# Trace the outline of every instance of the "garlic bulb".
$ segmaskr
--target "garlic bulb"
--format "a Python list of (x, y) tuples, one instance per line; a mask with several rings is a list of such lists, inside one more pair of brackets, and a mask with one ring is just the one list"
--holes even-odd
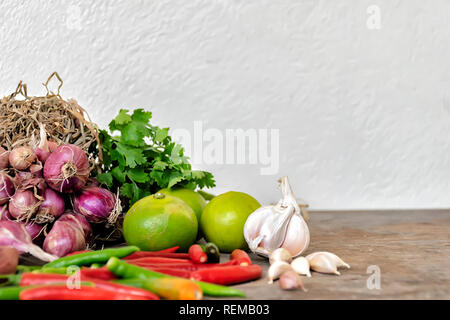
[(283, 198), (275, 205), (266, 206), (259, 208), (249, 216), (244, 226), (244, 237), (250, 248), (254, 253), (268, 257), (274, 251), (279, 248), (284, 248), (290, 252), (293, 257), (300, 255), (308, 247), (310, 240), (310, 236), (308, 227), (302, 216), (300, 208), (289, 184), (288, 178), (286, 176), (280, 179), (280, 186)]
[(301, 275), (306, 275), (307, 277), (311, 277), (310, 269), (310, 265), (308, 260), (304, 257), (298, 257), (291, 262), (291, 265), (294, 271)]
[(269, 284), (273, 283), (273, 281), (279, 278), (284, 272), (288, 271), (292, 271), (292, 268), (290, 264), (286, 262), (282, 261), (275, 261), (269, 268), (267, 273), (269, 281), (268, 282)]
[(332, 253), (328, 252), (315, 252), (305, 257), (309, 262), (311, 270), (323, 273), (328, 273), (333, 274), (340, 275), (340, 273), (337, 269), (340, 267), (345, 267), (349, 269), (351, 267), (336, 255)]
[(270, 254), (269, 259), (270, 264), (274, 263), (276, 261), (283, 261), (289, 263), (292, 261), (292, 257), (291, 253), (287, 250), (283, 248), (279, 248), (275, 250)]

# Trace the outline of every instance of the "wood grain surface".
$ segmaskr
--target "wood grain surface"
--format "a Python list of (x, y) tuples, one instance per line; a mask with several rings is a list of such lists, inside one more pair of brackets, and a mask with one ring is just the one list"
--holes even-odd
[[(311, 278), (302, 277), (308, 292), (296, 291), (284, 291), (280, 289), (277, 282), (271, 285), (267, 284), (266, 274), (269, 265), (266, 259), (251, 255), (254, 262), (261, 265), (264, 270), (263, 279), (235, 286), (246, 293), (248, 299), (417, 299), (450, 299), (450, 210), (420, 210), (404, 211), (376, 211), (328, 212), (312, 212), (308, 223), (311, 231), (311, 243), (305, 255), (316, 251), (329, 251), (335, 253), (352, 266), (349, 270), (341, 269), (341, 276), (322, 274), (313, 272)], [(380, 271), (380, 289), (368, 289), (367, 282), (372, 273), (367, 273), (368, 266), (378, 266)]]

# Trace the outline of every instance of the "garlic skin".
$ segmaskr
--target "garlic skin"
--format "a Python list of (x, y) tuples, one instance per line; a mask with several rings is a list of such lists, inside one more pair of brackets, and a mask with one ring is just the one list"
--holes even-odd
[(290, 252), (293, 257), (298, 256), (308, 248), (310, 240), (310, 235), (308, 227), (302, 216), (302, 212), (289, 184), (288, 177), (285, 176), (280, 179), (280, 186), (283, 197), (276, 205), (266, 206), (259, 208), (248, 217), (244, 227), (244, 237), (251, 251), (262, 256), (269, 257), (277, 248), (284, 248)]
[(292, 259), (292, 256), (290, 252), (284, 248), (279, 248), (275, 250), (270, 254), (269, 259), (270, 264), (274, 263), (276, 261), (283, 261), (289, 263), (291, 263)]
[(306, 275), (307, 277), (311, 277), (310, 268), (310, 264), (308, 260), (304, 257), (298, 257), (291, 262), (291, 266), (295, 272), (296, 272), (301, 275)]
[(288, 271), (292, 271), (292, 268), (290, 264), (286, 262), (282, 261), (275, 261), (269, 268), (267, 273), (269, 281), (267, 283), (272, 284), (274, 280), (278, 279), (284, 272)]
[(318, 272), (325, 273), (340, 275), (340, 273), (337, 269), (340, 267), (345, 267), (350, 270), (350, 265), (349, 265), (336, 255), (332, 253), (328, 252), (315, 252), (305, 257), (309, 262), (311, 270)]

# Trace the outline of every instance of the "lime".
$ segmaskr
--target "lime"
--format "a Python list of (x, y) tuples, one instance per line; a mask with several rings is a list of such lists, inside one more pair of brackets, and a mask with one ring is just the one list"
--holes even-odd
[(194, 211), (183, 201), (176, 197), (159, 193), (143, 198), (136, 202), (129, 210), (124, 218), (123, 227), (123, 233), (127, 244), (138, 246), (141, 250), (150, 251), (156, 251), (176, 246), (180, 246), (180, 250), (187, 250), (190, 245), (195, 241), (198, 229), (198, 222)]
[(159, 192), (167, 195), (171, 195), (179, 198), (188, 204), (192, 209), (196, 215), (198, 221), (200, 221), (201, 216), (204, 209), (206, 205), (206, 201), (201, 195), (194, 191), (190, 189), (182, 188), (166, 188), (159, 191)]
[(200, 223), (201, 229), (205, 235), (207, 240), (216, 244), (222, 252), (230, 252), (236, 249), (246, 249), (247, 245), (243, 235), (243, 227), (249, 215), (261, 206), (258, 201), (246, 193), (230, 191), (213, 198), (206, 206), (201, 217)]

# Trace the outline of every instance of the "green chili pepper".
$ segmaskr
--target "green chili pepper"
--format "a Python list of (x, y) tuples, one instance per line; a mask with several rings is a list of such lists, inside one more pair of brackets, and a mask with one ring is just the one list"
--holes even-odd
[(204, 245), (201, 244), (202, 250), (207, 254), (208, 260), (206, 260), (210, 263), (219, 263), (220, 261), (220, 252), (217, 246), (214, 243), (210, 242), (209, 242)]
[(17, 272), (30, 272), (36, 270), (38, 270), (42, 268), (42, 266), (30, 266), (22, 265), (18, 265), (17, 268)]
[[(109, 259), (106, 265), (109, 270), (119, 277), (127, 279), (169, 278), (176, 278), (164, 274), (152, 271), (133, 265), (129, 264), (122, 260), (113, 257)], [(204, 295), (213, 296), (225, 296), (230, 297), (234, 296), (241, 297), (245, 297), (245, 295), (242, 291), (229, 287), (217, 285), (199, 281), (193, 281), (199, 285), (202, 290)]]
[(0, 279), (4, 279), (8, 280), (6, 282), (7, 285), (13, 284), (11, 285), (19, 285), (20, 280), (22, 275), (22, 273), (18, 273), (20, 274), (12, 274), (2, 275), (1, 274)]
[(74, 265), (79, 266), (86, 265), (90, 265), (94, 263), (106, 263), (111, 257), (115, 257), (120, 258), (125, 257), (135, 252), (141, 250), (135, 246), (125, 246), (127, 247), (104, 249), (105, 250), (92, 251), (74, 255), (64, 257), (53, 261), (44, 265), (44, 268), (48, 268), (50, 267), (55, 268), (66, 267)]
[(31, 273), (44, 273), (49, 274), (47, 273), (56, 274), (67, 274), (68, 269), (67, 267), (63, 267), (57, 268), (49, 267), (47, 268), (43, 268), (31, 271), (33, 272)]
[(10, 287), (0, 288), (0, 300), (19, 300), (19, 296), (21, 291), (25, 289), (27, 289), (27, 287), (13, 286), (14, 287)]

